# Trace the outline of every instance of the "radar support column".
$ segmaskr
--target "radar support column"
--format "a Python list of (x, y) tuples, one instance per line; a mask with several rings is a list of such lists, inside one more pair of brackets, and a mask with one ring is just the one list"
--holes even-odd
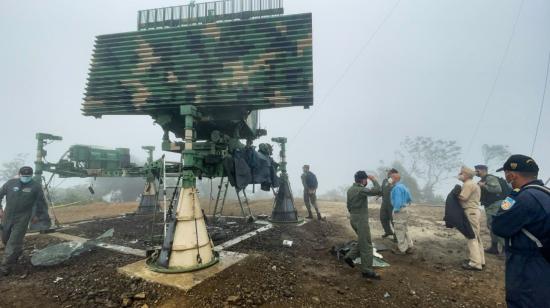
[(279, 168), (281, 172), (280, 179), (280, 186), (275, 197), (273, 209), (270, 221), (277, 223), (298, 223), (302, 221), (298, 216), (297, 211), (295, 207), (286, 167), (287, 164), (286, 159), (286, 145), (287, 139), (282, 137), (272, 138), (271, 141), (279, 143), (281, 149), (280, 152), (280, 156), (281, 160)]
[(181, 114), (185, 117), (184, 146), (182, 153), (183, 163), (182, 184), (175, 213), (175, 227), (169, 227), (165, 237), (163, 247), (171, 247), (168, 260), (163, 260), (161, 250), (161, 256), (156, 266), (152, 266), (153, 270), (172, 273), (193, 271), (207, 267), (217, 263), (218, 259), (213, 250), (213, 244), (208, 235), (204, 218), (199, 202), (196, 184), (195, 171), (199, 169), (196, 153), (193, 148), (195, 137), (194, 123), (199, 114), (195, 106), (183, 105), (180, 110)]
[[(43, 133), (36, 133), (37, 144), (34, 176), (34, 180), (42, 184), (44, 165), (45, 164), (44, 160), (47, 152), (43, 147), (50, 141), (57, 141), (62, 140), (62, 137)], [(33, 210), (33, 214), (37, 219), (37, 221), (30, 223), (29, 230), (34, 231), (44, 231), (49, 230), (52, 226), (52, 222), (48, 212), (48, 209), (50, 204), (49, 193), (46, 191), (44, 195), (45, 199), (41, 202), (37, 202), (37, 206)], [(57, 220), (55, 222), (57, 225)]]

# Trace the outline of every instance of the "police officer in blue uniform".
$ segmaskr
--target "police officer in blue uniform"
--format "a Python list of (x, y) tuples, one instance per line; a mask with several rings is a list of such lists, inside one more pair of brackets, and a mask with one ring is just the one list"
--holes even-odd
[(507, 182), (512, 185), (513, 191), (503, 202), (492, 223), (493, 232), (497, 235), (505, 238), (506, 266), (505, 282), (506, 286), (506, 300), (509, 307), (550, 307), (550, 262), (546, 259), (544, 251), (550, 243), (550, 192), (538, 178), (539, 167), (533, 159), (524, 155), (512, 155), (498, 171), (504, 171)]

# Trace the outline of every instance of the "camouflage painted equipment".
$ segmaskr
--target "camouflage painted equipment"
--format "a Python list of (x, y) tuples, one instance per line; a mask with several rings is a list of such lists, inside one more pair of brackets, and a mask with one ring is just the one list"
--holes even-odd
[(254, 110), (282, 107), (298, 106), (309, 107), (313, 102), (312, 41), (312, 19), (309, 13), (293, 15), (192, 25), (183, 27), (141, 31), (98, 36), (96, 42), (82, 110), (84, 114), (98, 117), (111, 114), (148, 114), (154, 117), (164, 114), (179, 114), (180, 105), (195, 105), (202, 114), (225, 108), (240, 109), (239, 119), (244, 111), (247, 115)]
[(183, 5), (150, 9), (142, 10), (138, 12), (138, 30), (184, 26), (200, 23), (208, 23), (226, 20), (234, 20), (238, 19), (242, 20), (267, 16), (280, 15), (284, 14), (283, 0), (219, 0), (201, 3), (196, 3), (192, 0), (188, 5)]

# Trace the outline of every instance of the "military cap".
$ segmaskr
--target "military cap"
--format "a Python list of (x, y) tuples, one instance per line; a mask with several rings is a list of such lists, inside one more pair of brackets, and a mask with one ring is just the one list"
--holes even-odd
[(26, 166), (24, 166), (19, 169), (19, 174), (23, 176), (31, 176), (33, 175), (33, 171), (32, 167)]
[(475, 169), (478, 170), (488, 170), (488, 166), (486, 165), (481, 164), (479, 165), (474, 166)]
[(524, 155), (518, 154), (510, 156), (504, 164), (503, 167), (498, 169), (497, 172), (504, 171), (530, 172), (538, 172), (539, 168), (537, 164), (531, 157)]
[(368, 176), (366, 172), (361, 170), (359, 171), (357, 171), (354, 176), (356, 182), (364, 179), (368, 178)]

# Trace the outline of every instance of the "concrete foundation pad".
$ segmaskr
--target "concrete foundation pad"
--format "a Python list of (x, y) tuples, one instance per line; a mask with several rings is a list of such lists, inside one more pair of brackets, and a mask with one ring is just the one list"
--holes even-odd
[(138, 277), (150, 282), (177, 288), (186, 291), (188, 291), (208, 278), (213, 276), (242, 260), (248, 256), (247, 254), (227, 251), (220, 251), (219, 262), (213, 266), (193, 272), (186, 273), (170, 274), (158, 273), (150, 270), (146, 265), (145, 260), (143, 260), (118, 268), (118, 272), (131, 277)]

